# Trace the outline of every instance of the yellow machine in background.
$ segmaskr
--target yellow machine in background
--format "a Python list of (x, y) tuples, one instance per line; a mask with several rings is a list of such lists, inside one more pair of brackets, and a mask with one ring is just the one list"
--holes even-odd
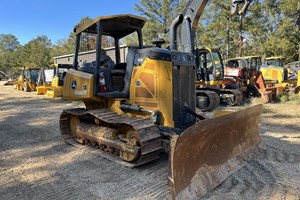
[(296, 69), (284, 66), (284, 62), (285, 58), (283, 57), (271, 57), (265, 59), (265, 64), (260, 70), (262, 73), (266, 83), (275, 83), (275, 87), (277, 88), (277, 95), (289, 94), (294, 93), (299, 93), (300, 89), (298, 84), (297, 83), (299, 80), (298, 69)]
[(36, 89), (39, 73), (39, 72), (41, 68), (29, 67), (25, 67), (21, 69), (21, 73), (19, 76), (17, 81), (13, 83), (14, 87), (16, 89), (28, 92), (35, 91)]
[(39, 75), (36, 89), (36, 93), (39, 95), (45, 94), (47, 90), (47, 88), (51, 86), (51, 80), (53, 76), (53, 70), (46, 70), (43, 68), (42, 68), (39, 73)]
[(227, 81), (232, 80), (236, 82), (243, 88), (242, 90), (245, 96), (249, 98), (258, 97), (260, 96), (262, 101), (265, 103), (272, 102), (276, 99), (276, 89), (273, 84), (266, 84), (263, 76), (260, 70), (262, 64), (260, 56), (244, 56), (246, 57), (229, 58), (225, 63), (225, 78)]
[[(156, 47), (143, 48), (142, 28), (146, 22), (144, 18), (131, 15), (120, 15), (99, 17), (79, 25), (75, 27), (76, 43), (74, 58), (74, 68), (68, 71), (64, 79), (63, 95), (65, 99), (82, 100), (87, 108), (68, 109), (62, 112), (60, 119), (60, 130), (65, 141), (72, 145), (77, 146), (81, 144), (95, 147), (100, 155), (115, 162), (131, 167), (135, 167), (150, 162), (159, 158), (162, 152), (167, 152), (169, 156), (169, 184), (171, 192), (174, 198), (183, 199), (199, 198), (222, 182), (230, 175), (242, 167), (246, 160), (257, 154), (261, 149), (262, 145), (258, 130), (258, 121), (263, 106), (259, 105), (210, 119), (202, 115), (196, 113), (196, 97), (195, 78), (196, 70), (195, 49), (192, 40), (199, 19), (208, 1), (190, 1), (184, 15), (179, 15), (173, 22), (170, 28), (170, 49), (161, 48), (162, 40), (155, 42)], [(125, 37), (135, 33), (138, 37), (138, 47), (129, 49), (125, 63), (120, 62), (119, 42)], [(102, 41), (111, 41), (115, 46), (114, 62), (102, 49)], [(96, 58), (81, 59), (79, 52), (86, 50), (86, 46), (96, 49)], [(244, 6), (249, 6), (248, 0)]]
[(299, 91), (300, 87), (299, 89), (300, 85), (300, 70), (298, 70), (297, 84), (298, 92), (299, 93), (300, 89)]
[(56, 64), (55, 66), (54, 64), (54, 69), (50, 71), (52, 72), (51, 75), (50, 80), (52, 81), (45, 81), (45, 83), (37, 87), (37, 94), (39, 95), (43, 95), (45, 94), (51, 97), (61, 97), (62, 95), (63, 81), (65, 73), (73, 66), (61, 64)]
[(239, 105), (243, 99), (242, 93), (239, 89), (239, 86), (234, 82), (227, 82), (224, 78), (224, 66), (222, 57), (218, 49), (205, 48), (197, 50), (197, 56), (199, 56), (199, 63), (197, 67), (196, 95), (197, 99), (196, 98), (197, 108), (198, 108), (204, 111), (210, 111), (219, 106), (221, 102), (231, 106)]
[(282, 82), (288, 78), (288, 72), (286, 68), (284, 68), (284, 63), (285, 57), (279, 56), (277, 57), (269, 57), (265, 58), (265, 60), (264, 64), (261, 68), (260, 70), (262, 73), (265, 80), (274, 80), (278, 82), (276, 83), (280, 83)]

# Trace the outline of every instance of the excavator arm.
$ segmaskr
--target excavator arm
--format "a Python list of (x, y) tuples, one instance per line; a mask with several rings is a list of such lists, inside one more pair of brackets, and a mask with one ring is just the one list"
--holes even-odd
[[(202, 15), (205, 8), (208, 2), (208, 0), (192, 0), (190, 1), (189, 1), (185, 10), (183, 14), (183, 20), (178, 30), (178, 34), (179, 38), (178, 38), (180, 49), (181, 51), (186, 52), (194, 52), (195, 48), (194, 48), (196, 32), (199, 20)], [(251, 2), (251, 0), (232, 0), (231, 5), (231, 14), (234, 15), (244, 16)], [(177, 41), (174, 42), (177, 43)]]

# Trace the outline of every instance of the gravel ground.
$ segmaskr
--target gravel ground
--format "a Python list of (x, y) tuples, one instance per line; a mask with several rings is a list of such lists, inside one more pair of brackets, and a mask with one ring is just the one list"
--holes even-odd
[[(45, 96), (38, 96), (33, 93), (27, 93), (14, 90), (11, 86), (3, 86), (0, 82), (0, 199), (22, 199), (26, 200), (39, 199), (151, 199), (171, 199), (167, 184), (167, 167), (168, 161), (166, 156), (155, 162), (133, 169), (119, 165), (84, 150), (79, 150), (64, 143), (59, 132), (59, 116), (62, 110), (75, 107), (82, 106), (82, 103), (65, 101), (61, 99), (51, 99)], [(206, 195), (203, 199), (300, 199), (300, 105), (290, 104), (267, 104), (261, 119), (260, 132), (263, 140), (266, 145), (267, 150), (254, 160), (249, 162), (245, 167), (230, 177), (218, 187)]]

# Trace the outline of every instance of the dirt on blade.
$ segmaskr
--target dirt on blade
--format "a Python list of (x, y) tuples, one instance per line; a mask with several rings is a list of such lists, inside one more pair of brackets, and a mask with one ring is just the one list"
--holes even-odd
[[(167, 184), (168, 161), (166, 156), (155, 162), (136, 168), (130, 168), (122, 166), (93, 154), (83, 149), (78, 149), (65, 143), (59, 131), (59, 117), (62, 110), (78, 107), (83, 107), (83, 103), (71, 102), (60, 99), (51, 99), (44, 96), (38, 96), (34, 93), (27, 93), (14, 90), (12, 86), (4, 86), (0, 85), (0, 199), (120, 199), (171, 199)], [(267, 104), (260, 123), (260, 132), (267, 149), (266, 151), (239, 171), (230, 177), (218, 187), (206, 195), (203, 199), (300, 199), (300, 113), (299, 115), (300, 105), (292, 104)]]

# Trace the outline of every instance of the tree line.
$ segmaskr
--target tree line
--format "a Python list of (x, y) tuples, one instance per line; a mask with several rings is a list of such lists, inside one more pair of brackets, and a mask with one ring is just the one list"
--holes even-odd
[[(281, 56), (286, 57), (286, 62), (291, 62), (296, 60), (300, 60), (300, 4), (299, 0), (252, 0), (250, 6), (246, 15), (242, 18), (230, 15), (230, 7), (231, 1), (217, 0), (211, 0), (206, 7), (199, 23), (197, 32), (199, 48), (204, 47), (215, 48), (219, 48), (225, 58), (229, 58), (242, 56), (257, 55), (262, 57)], [(188, 1), (182, 0), (158, 0), (154, 1), (150, 0), (141, 0), (139, 4), (135, 4), (135, 9), (142, 15), (146, 17), (148, 21), (144, 29), (144, 40), (149, 43), (155, 37), (161, 37), (167, 39), (167, 31), (173, 19), (182, 11), (183, 13)]]
[[(300, 24), (300, 5), (299, 0), (253, 0), (245, 17), (241, 18), (230, 14), (230, 5), (231, 1), (214, 0), (209, 2), (203, 14), (199, 23), (197, 32), (199, 48), (204, 47), (219, 48), (225, 58), (230, 57), (253, 55), (259, 55), (263, 57), (276, 56), (286, 56), (286, 62), (299, 60), (300, 50), (299, 42), (300, 40), (299, 28)], [(72, 31), (67, 38), (59, 40), (54, 45), (46, 35), (38, 36), (22, 46), (17, 37), (11, 34), (0, 34), (0, 70), (10, 74), (17, 70), (21, 66), (49, 67), (53, 62), (53, 57), (61, 55), (73, 53), (75, 42), (75, 35)], [(143, 29), (144, 42), (149, 45), (154, 39), (161, 38), (166, 39), (168, 47), (168, 29), (173, 20), (179, 13), (183, 12), (188, 2), (187, 0), (141, 0), (134, 5), (134, 9), (148, 20)], [(132, 37), (128, 37), (122, 42), (128, 44), (137, 44), (136, 36)], [(91, 19), (84, 16), (79, 23)]]

